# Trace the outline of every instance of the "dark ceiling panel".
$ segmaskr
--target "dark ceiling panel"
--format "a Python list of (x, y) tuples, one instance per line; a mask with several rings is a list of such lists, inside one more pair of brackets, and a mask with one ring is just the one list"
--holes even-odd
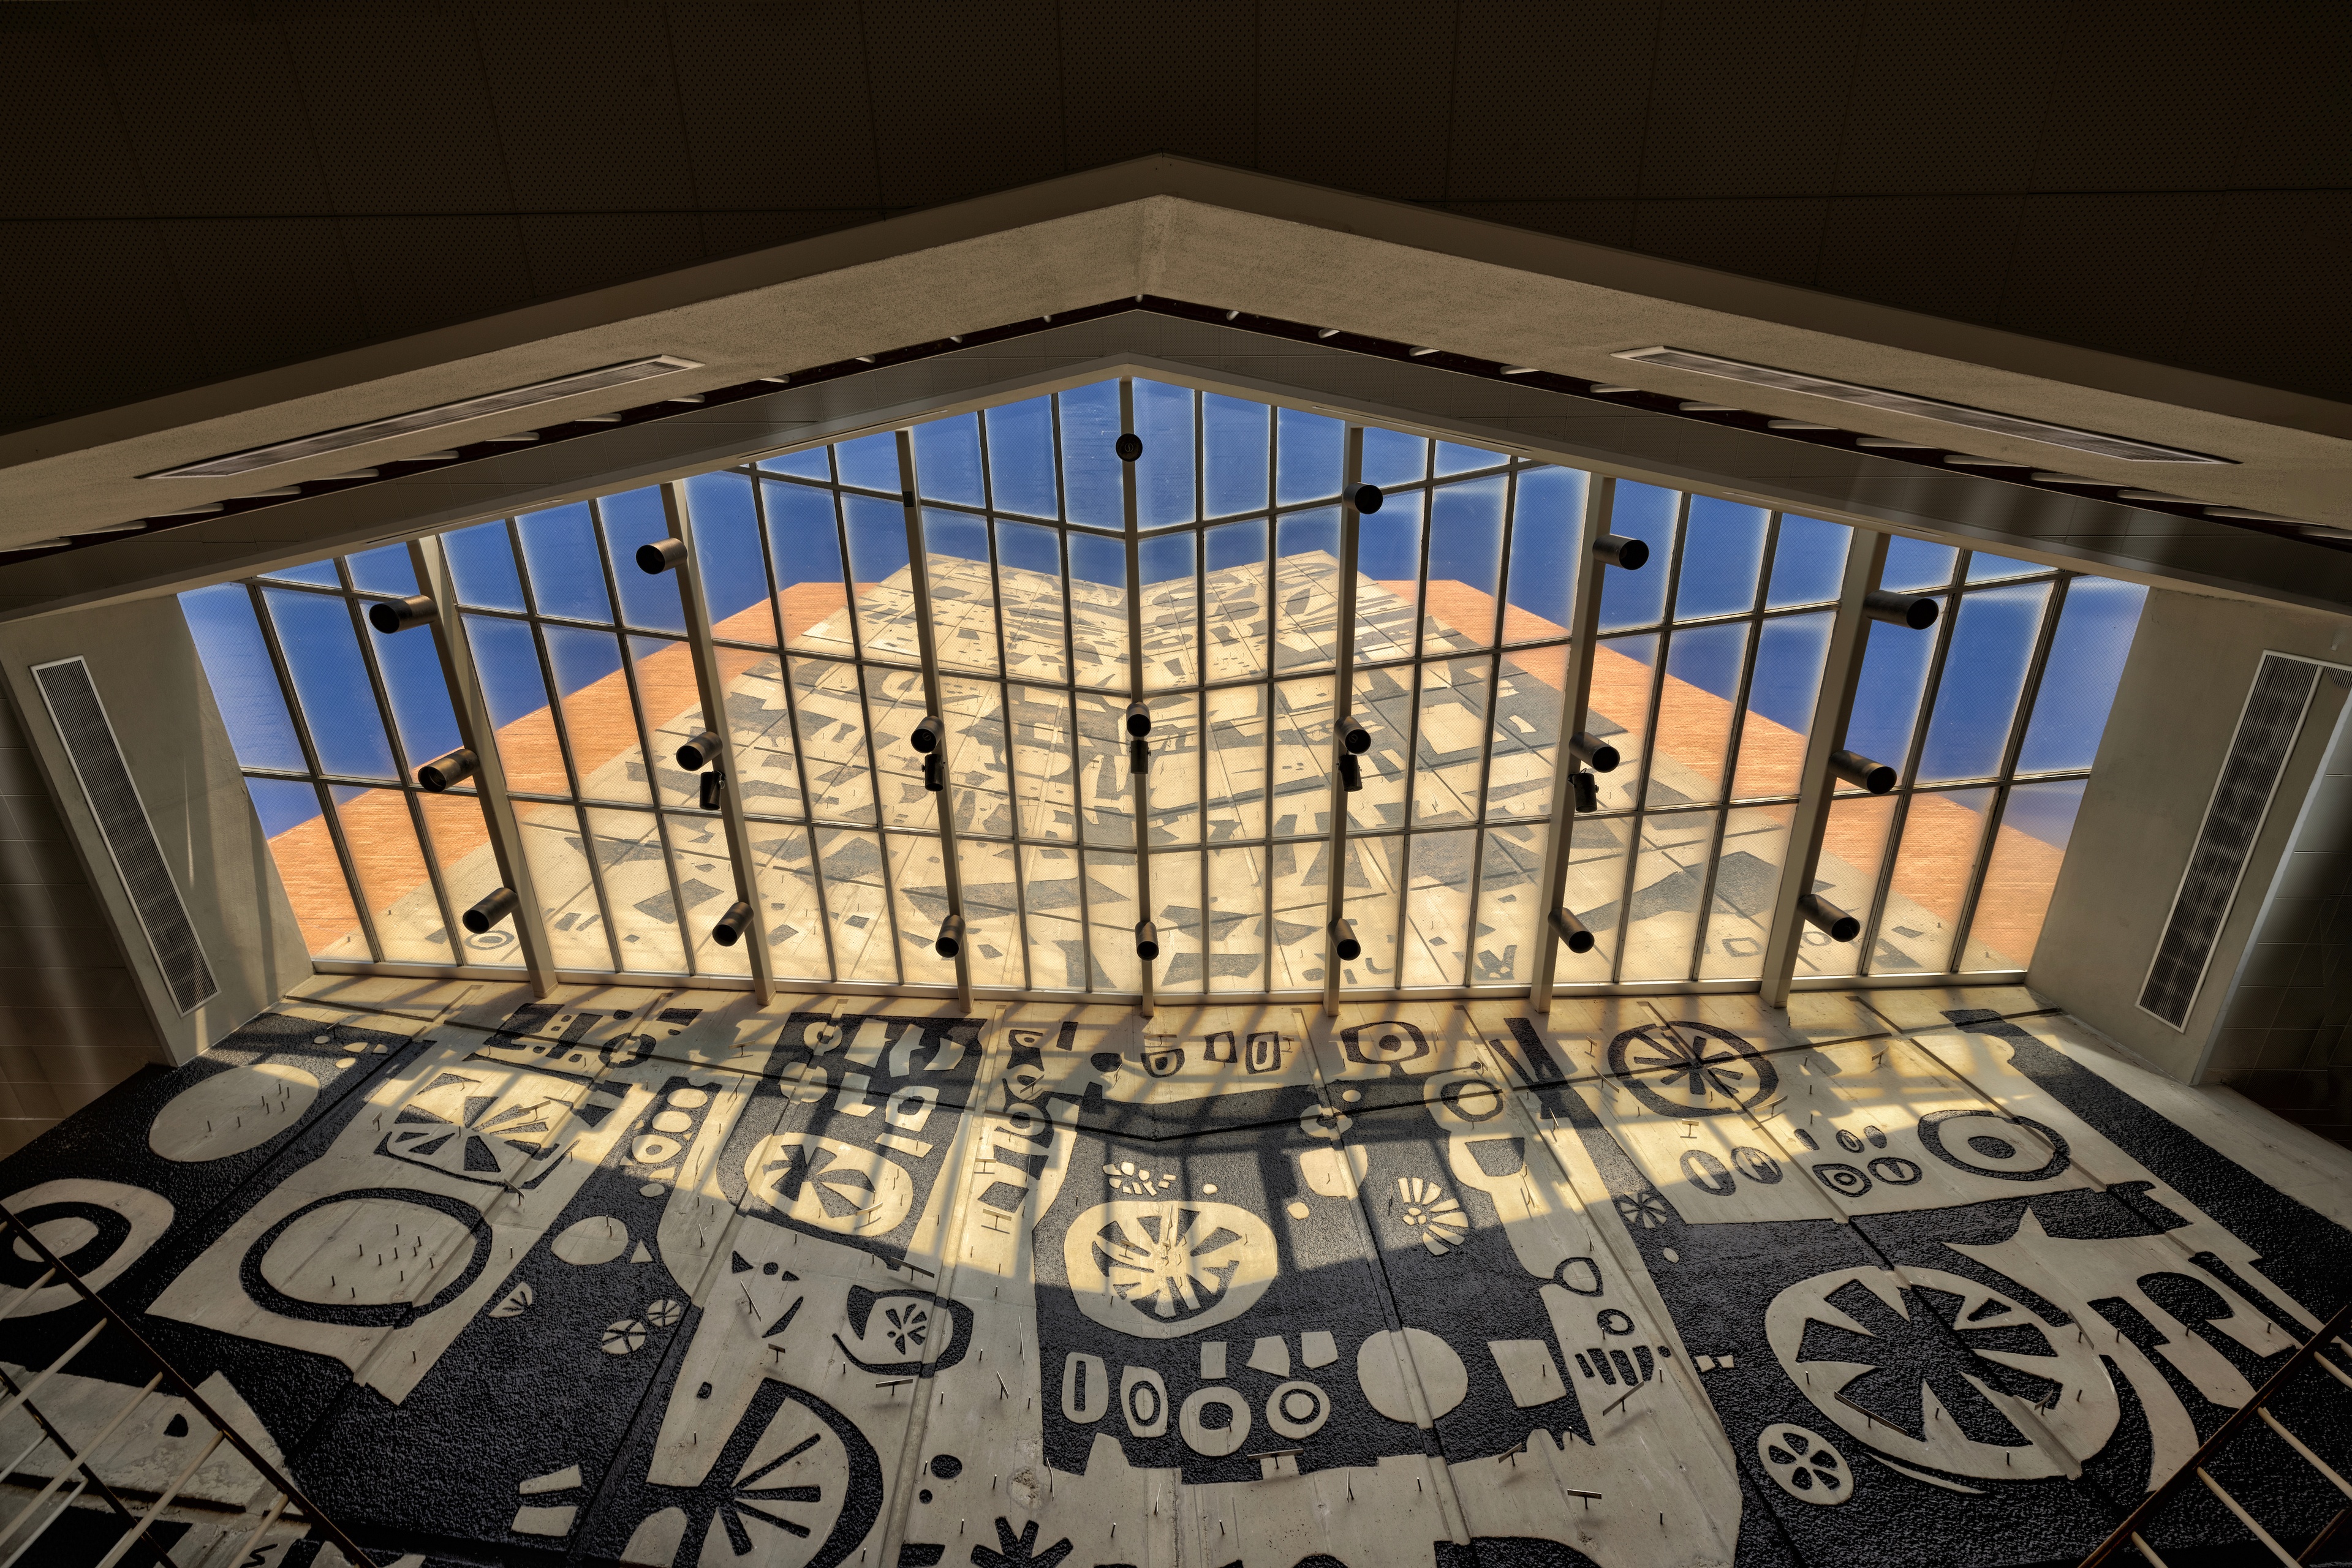
[(124, 217), (148, 214), (147, 196), (95, 37), (74, 16), (57, 6), (0, 5), (0, 104), (6, 105), (6, 153), (0, 156), (0, 218)]
[(1482, 220), (1621, 249), (1633, 247), (1637, 204), (1630, 199), (1547, 202), (1454, 201), (1444, 204), (1446, 210)]
[(154, 224), (144, 220), (8, 225), (6, 246), (0, 246), (0, 296), (11, 301), (31, 375), (0, 378), (0, 402), (11, 425), (131, 402), (214, 378), (190, 329), (181, 285)]
[(1286, 177), (1412, 201), (1438, 201), (1445, 196), (1446, 144), (1455, 101), (1455, 6), (1402, 0), (1371, 0), (1359, 4), (1309, 4), (1265, 6), (1260, 16), (1260, 168)]
[(891, 209), (933, 204), (1040, 181), (1066, 172), (1062, 109), (1063, 71), (1056, 6), (1040, 0), (1014, 0), (984, 7), (940, 0), (866, 8), (866, 65), (872, 84), (882, 200)]
[[(2042, 195), (2028, 197), (2023, 205), (1999, 324), (2015, 330), (2168, 362), (2174, 361), (2185, 318), (2200, 305), (2199, 280), (2209, 247), (2217, 242), (2221, 198), (2208, 193), (2110, 195)], [(2126, 275), (2085, 262), (2105, 253), (2131, 257)]]
[(2177, 329), (2175, 353), (2179, 360), (2257, 382), (2277, 378), (2315, 384), (2343, 382), (2347, 344), (2352, 344), (2352, 289), (2346, 286), (2347, 256), (2352, 256), (2352, 191), (2320, 193), (2259, 192), (2218, 197), (2214, 224), (2217, 241), (2206, 249), (2192, 299)]
[[(328, 353), (370, 336), (352, 278), (346, 241), (338, 219), (285, 218), (239, 221), (168, 220), (158, 225), (186, 297), (191, 328), (213, 374), (226, 377)], [(256, 255), (268, 258), (266, 265), (255, 266)]]
[(289, 8), (284, 18), (285, 37), (318, 137), (320, 160), (337, 211), (350, 214), (505, 213), (515, 200), (471, 21), (460, 11), (437, 5), (410, 5), (391, 9)]
[[(2246, 103), (2273, 90), (2274, 62), (2250, 55), (2248, 33), (2224, 14), (2186, 5), (2106, 2), (2070, 6), (2058, 56), (2063, 89), (2050, 98), (2030, 188), (2053, 193), (2217, 186), (2234, 179), (2234, 144)], [(2343, 48), (2339, 16), (2336, 50)], [(2192, 37), (2199, 47), (2181, 47)]]
[(1813, 283), (1829, 203), (1822, 197), (1788, 199), (1642, 201), (1636, 211), (1633, 249), (1747, 276), (1807, 287)]
[(1662, 26), (1649, 107), (1640, 194), (1648, 197), (1794, 196), (1824, 193), (1832, 188), (1864, 9), (1862, 0), (1805, 5), (1788, 0), (1717, 0), (1668, 7)]
[(729, 4), (675, 7), (668, 12), (683, 113), (698, 199), (710, 209), (782, 208), (854, 210), (870, 217), (877, 207), (874, 150), (856, 7), (849, 4), (793, 5)]
[(1255, 48), (1258, 6), (1252, 0), (1200, 0), (1185, 5), (1076, 5), (1064, 8), (1061, 18), (1069, 167), (1083, 170), (1163, 151), (1243, 168), (1255, 167), (1258, 154), (1258, 110), (1266, 84), (1260, 78)]
[(1542, 0), (1462, 0), (1459, 77), (1445, 190), (1452, 201), (1633, 198), (1638, 191), (1645, 120), (1660, 19), (1655, 0), (1620, 5), (1549, 4)]
[(697, 204), (663, 8), (650, 5), (499, 5), (476, 9), (476, 25), (517, 203), (524, 213), (572, 213), (591, 211), (690, 212)]
[(1997, 319), (2024, 199), (2016, 195), (1955, 195), (1843, 197), (1830, 202), (1813, 286), (1834, 294), (1864, 293), (1886, 304), (1949, 319), (1987, 321)]
[(871, 221), (877, 214), (871, 212), (825, 210), (814, 213), (712, 213), (702, 217), (702, 228), (709, 256), (714, 259), (785, 245)]
[(367, 335), (374, 340), (404, 335), (459, 320), (520, 308), (543, 293), (534, 283), (521, 235), (521, 221), (506, 212), (481, 215), (352, 217), (341, 220), (352, 274), (366, 319)]
[(533, 285), (541, 296), (560, 296), (613, 285), (706, 260), (701, 217), (689, 211), (682, 214), (533, 214), (520, 219), (520, 228)]
[(1843, 107), (1834, 187), (1838, 193), (1863, 196), (2020, 191), (2027, 186), (2059, 64), (2056, 55), (2064, 39), (2063, 9), (2042, 0), (1984, 0), (1969, 5), (1873, 7), (1862, 30), (1848, 99)]

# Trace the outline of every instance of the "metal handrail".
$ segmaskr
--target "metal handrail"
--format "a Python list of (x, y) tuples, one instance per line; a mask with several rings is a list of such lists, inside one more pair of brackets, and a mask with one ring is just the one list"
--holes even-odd
[[(2078, 1568), (2098, 1568), (2126, 1544), (2134, 1544), (2158, 1568), (2162, 1563), (2137, 1535), (2145, 1523), (2163, 1503), (2195, 1479), (2210, 1489), (2291, 1568), (2297, 1565), (2204, 1471), (2208, 1462), (2242, 1428), (2249, 1425), (2306, 1362), (2317, 1360), (2321, 1348), (2337, 1338), (2352, 1320), (2352, 1301), (2347, 1301), (2257, 1390), (2252, 1399), (2231, 1414), (2173, 1475), (2158, 1487), (2082, 1562)], [(2330, 1362), (2317, 1361), (2326, 1370), (2336, 1371)]]
[[(5, 1204), (0, 1204), (0, 1225), (31, 1248), (57, 1276), (99, 1311), (109, 1323), (121, 1333), (162, 1375), (162, 1379), (245, 1458), (269, 1487), (273, 1487), (340, 1550), (354, 1568), (376, 1568), (373, 1561), (336, 1524), (325, 1516), (288, 1478), (205, 1401), (194, 1386), (145, 1340), (126, 1318), (62, 1262)], [(169, 1493), (135, 1522), (135, 1534), (142, 1534), (169, 1500)]]

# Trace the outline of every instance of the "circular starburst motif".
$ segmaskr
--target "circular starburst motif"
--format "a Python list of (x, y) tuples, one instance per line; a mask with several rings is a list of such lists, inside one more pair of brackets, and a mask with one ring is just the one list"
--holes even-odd
[(1397, 1182), (1403, 1222), (1412, 1229), (1433, 1256), (1444, 1256), (1458, 1244), (1469, 1228), (1460, 1201), (1445, 1197), (1438, 1184), (1416, 1177), (1402, 1177)]
[(886, 1308), (882, 1314), (885, 1325), (882, 1334), (902, 1356), (919, 1353), (926, 1338), (929, 1325), (929, 1311), (920, 1305), (908, 1304), (900, 1307)]
[(1607, 1053), (1609, 1069), (1648, 1109), (1664, 1115), (1684, 1118), (1733, 1114), (1768, 1101), (1778, 1088), (1778, 1072), (1769, 1060), (1731, 1031), (1688, 1020), (1642, 1026), (1621, 1032), (1611, 1041)]
[(1076, 1218), (1063, 1239), (1063, 1255), (1075, 1303), (1089, 1319), (1121, 1333), (1145, 1338), (1166, 1338), (1200, 1332), (1242, 1313), (1263, 1294), (1278, 1270), (1278, 1254), (1273, 1232), (1264, 1219), (1239, 1206), (1214, 1201), (1138, 1200), (1122, 1198), (1088, 1209)]
[(675, 1299), (665, 1298), (652, 1302), (646, 1309), (646, 1321), (655, 1327), (670, 1327), (680, 1322), (686, 1312), (683, 1304)]
[(1112, 1190), (1132, 1197), (1151, 1197), (1162, 1195), (1174, 1186), (1178, 1178), (1173, 1171), (1156, 1174), (1146, 1168), (1139, 1168), (1133, 1161), (1124, 1161), (1115, 1164), (1105, 1164), (1103, 1168)]
[(1617, 1195), (1612, 1201), (1621, 1218), (1630, 1228), (1650, 1229), (1664, 1226), (1673, 1216), (1664, 1198), (1654, 1191), (1633, 1196)]
[(633, 1319), (618, 1321), (609, 1325), (602, 1333), (601, 1347), (607, 1354), (621, 1355), (630, 1354), (642, 1346), (647, 1332), (647, 1325), (642, 1321)]

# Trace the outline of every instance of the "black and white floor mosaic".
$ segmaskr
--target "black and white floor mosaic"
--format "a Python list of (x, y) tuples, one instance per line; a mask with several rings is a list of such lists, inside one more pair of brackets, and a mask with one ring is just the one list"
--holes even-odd
[[(609, 988), (541, 1000), (489, 984), (324, 980), (185, 1069), (135, 1079), (0, 1166), (0, 1196), (382, 1564), (644, 1564), (650, 1568), (1900, 1568), (2079, 1560), (2352, 1292), (2352, 1162), (2261, 1115), (2141, 1072), (2021, 990), (1809, 995), (1784, 1016), (1737, 997), (1576, 1001), (1539, 1020), (1514, 1003), (1167, 1009), (944, 1006)], [(273, 1525), (246, 1557), (259, 1479), (226, 1447), (199, 1465), (159, 1537), (184, 1568), (299, 1568), (343, 1561), (298, 1522)], [(21, 1255), (0, 1258), (0, 1368), (21, 1384), (93, 1327), (90, 1311)], [(2308, 1538), (2343, 1502), (2265, 1429), (2232, 1447), (2217, 1473), (2282, 1539)], [(93, 1438), (150, 1374), (104, 1333), (49, 1381), (40, 1403), (70, 1437)], [(206, 1431), (157, 1394), (104, 1440), (96, 1464), (133, 1488), (181, 1472)], [(2315, 1378), (2276, 1412), (2338, 1472), (2352, 1471), (2352, 1394)], [(58, 1456), (13, 1403), (0, 1417), (0, 1514), (15, 1515), (56, 1473)], [(2162, 1534), (2189, 1554), (2252, 1539), (2202, 1492), (2172, 1507)], [(97, 1563), (113, 1534), (98, 1513), (45, 1537), (26, 1563)]]

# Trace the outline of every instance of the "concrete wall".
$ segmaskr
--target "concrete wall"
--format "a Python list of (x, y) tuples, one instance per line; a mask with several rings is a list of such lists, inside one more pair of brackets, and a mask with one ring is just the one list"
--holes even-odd
[[(136, 984), (114, 988), (114, 998), (144, 1009), (155, 1059), (184, 1063), (268, 1007), (311, 971), (307, 953), (268, 853), (223, 724), (175, 599), (164, 597), (29, 620), (0, 627), (0, 663), (32, 754), (79, 859), (81, 873), (118, 939), (118, 955)], [(76, 654), (86, 660), (220, 989), (184, 1018), (173, 1005), (29, 671), (34, 665)]]
[(2147, 598), (2031, 971), (2031, 986), (2161, 1069), (2186, 1082), (2200, 1082), (2213, 1071), (2225, 1013), (2316, 781), (2322, 779), (2352, 682), (2338, 674), (2321, 679), (2184, 1029), (2175, 1030), (2136, 1005), (2153, 954), (2171, 908), (2261, 657), (2267, 651), (2352, 664), (2352, 621), (2313, 612), (2158, 591)]

